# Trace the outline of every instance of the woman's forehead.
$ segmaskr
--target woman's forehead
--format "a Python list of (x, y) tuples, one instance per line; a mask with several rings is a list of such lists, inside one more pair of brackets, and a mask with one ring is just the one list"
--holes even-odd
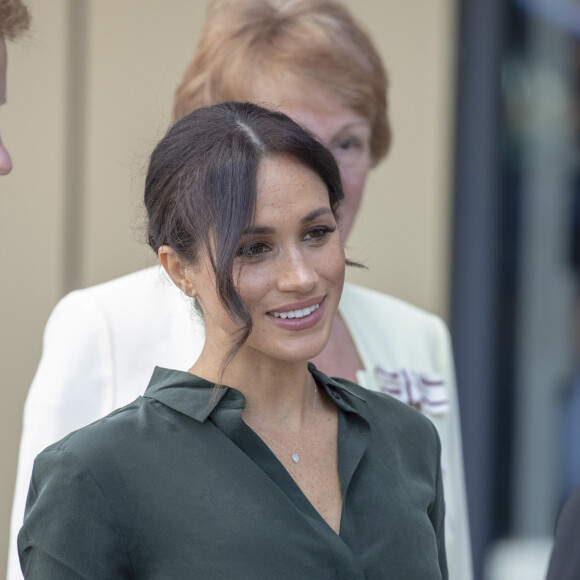
[(306, 79), (300, 79), (294, 75), (282, 75), (266, 79), (260, 74), (256, 80), (248, 97), (253, 101), (267, 108), (277, 110), (286, 114), (298, 123), (314, 133), (327, 142), (335, 135), (346, 128), (354, 124), (360, 124), (371, 127), (369, 120), (348, 106), (336, 93), (324, 86), (314, 84)]
[(330, 204), (328, 190), (321, 177), (310, 168), (292, 157), (282, 155), (265, 157), (261, 162), (258, 169), (257, 184), (256, 209), (255, 215), (257, 222), (263, 215), (279, 212), (292, 212), (295, 206), (301, 205), (299, 210), (307, 213), (322, 206), (330, 208)]

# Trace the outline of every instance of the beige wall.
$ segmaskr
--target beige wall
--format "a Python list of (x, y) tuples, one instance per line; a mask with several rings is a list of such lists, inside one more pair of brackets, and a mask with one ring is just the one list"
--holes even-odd
[[(195, 46), (207, 0), (28, 0), (35, 20), (30, 40), (9, 47), (8, 104), (1, 112), (2, 136), (13, 152), (15, 168), (11, 175), (0, 179), (0, 238), (4, 271), (1, 287), (0, 350), (4, 397), (0, 415), (2, 434), (0, 496), (0, 569), (4, 569), (8, 525), (24, 399), (40, 355), (42, 329), (52, 307), (68, 288), (97, 283), (154, 263), (148, 249), (139, 242), (139, 202), (147, 154), (168, 124), (174, 88)], [(370, 270), (349, 272), (352, 280), (398, 296), (443, 316), (447, 315), (449, 250), (451, 118), (452, 114), (455, 0), (352, 0), (346, 2), (370, 29), (387, 64), (391, 79), (391, 114), (395, 138), (390, 158), (372, 174), (357, 228), (350, 241), (349, 257), (366, 262)]]

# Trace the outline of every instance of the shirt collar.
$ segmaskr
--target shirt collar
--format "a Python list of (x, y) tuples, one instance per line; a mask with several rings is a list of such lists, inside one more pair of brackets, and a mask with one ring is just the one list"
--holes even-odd
[(348, 412), (361, 414), (361, 407), (357, 405), (357, 401), (361, 401), (366, 404), (366, 400), (360, 392), (361, 388), (344, 379), (336, 379), (329, 377), (317, 369), (313, 363), (309, 363), (308, 368), (319, 385), (323, 386), (331, 398), (337, 406)]
[[(245, 405), (245, 398), (242, 393), (235, 389), (225, 386), (220, 386), (218, 392), (214, 395), (214, 384), (188, 372), (156, 367), (143, 397), (154, 399), (167, 406), (200, 422), (204, 422), (217, 406), (243, 409)], [(333, 379), (316, 369), (315, 365), (309, 362), (309, 369), (317, 383), (323, 387), (337, 406), (348, 412), (361, 414), (361, 409), (356, 401), (367, 402), (363, 395), (347, 381)]]
[(163, 404), (200, 422), (204, 422), (214, 409), (224, 398), (230, 390), (241, 396), (240, 407), (243, 408), (245, 401), (239, 392), (224, 386), (220, 387), (218, 393), (214, 396), (214, 384), (188, 372), (169, 369), (159, 367), (155, 367), (154, 371), (143, 397), (155, 399)]

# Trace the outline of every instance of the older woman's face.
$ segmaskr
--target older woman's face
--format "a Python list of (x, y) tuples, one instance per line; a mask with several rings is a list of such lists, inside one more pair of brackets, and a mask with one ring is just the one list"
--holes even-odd
[(279, 86), (264, 87), (264, 91), (257, 92), (255, 98), (256, 102), (277, 108), (314, 133), (324, 142), (334, 155), (340, 168), (345, 198), (339, 214), (340, 218), (339, 228), (343, 242), (346, 240), (354, 222), (362, 200), (364, 186), (371, 164), (370, 142), (371, 138), (371, 126), (368, 120), (345, 106), (328, 90), (312, 88), (307, 92), (280, 82)]
[[(4, 37), (0, 35), (0, 106), (4, 105), (6, 101), (6, 94), (7, 88), (6, 84), (7, 54), (6, 45)], [(0, 175), (4, 175), (9, 173), (12, 167), (12, 162), (9, 154), (0, 137)]]

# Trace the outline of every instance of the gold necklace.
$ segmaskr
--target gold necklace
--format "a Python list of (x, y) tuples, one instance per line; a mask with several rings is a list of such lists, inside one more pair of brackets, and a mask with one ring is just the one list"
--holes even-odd
[[(301, 446), (297, 448), (294, 452), (291, 451), (281, 444), (259, 429), (246, 422), (247, 425), (255, 432), (259, 435), (266, 438), (280, 448), (290, 454), (292, 459), (294, 463), (298, 463), (300, 459), (298, 452), (301, 450)], [(313, 422), (315, 414), (317, 399), (317, 388), (316, 381), (314, 381), (314, 401), (312, 414), (304, 436), (306, 437), (310, 432)]]

